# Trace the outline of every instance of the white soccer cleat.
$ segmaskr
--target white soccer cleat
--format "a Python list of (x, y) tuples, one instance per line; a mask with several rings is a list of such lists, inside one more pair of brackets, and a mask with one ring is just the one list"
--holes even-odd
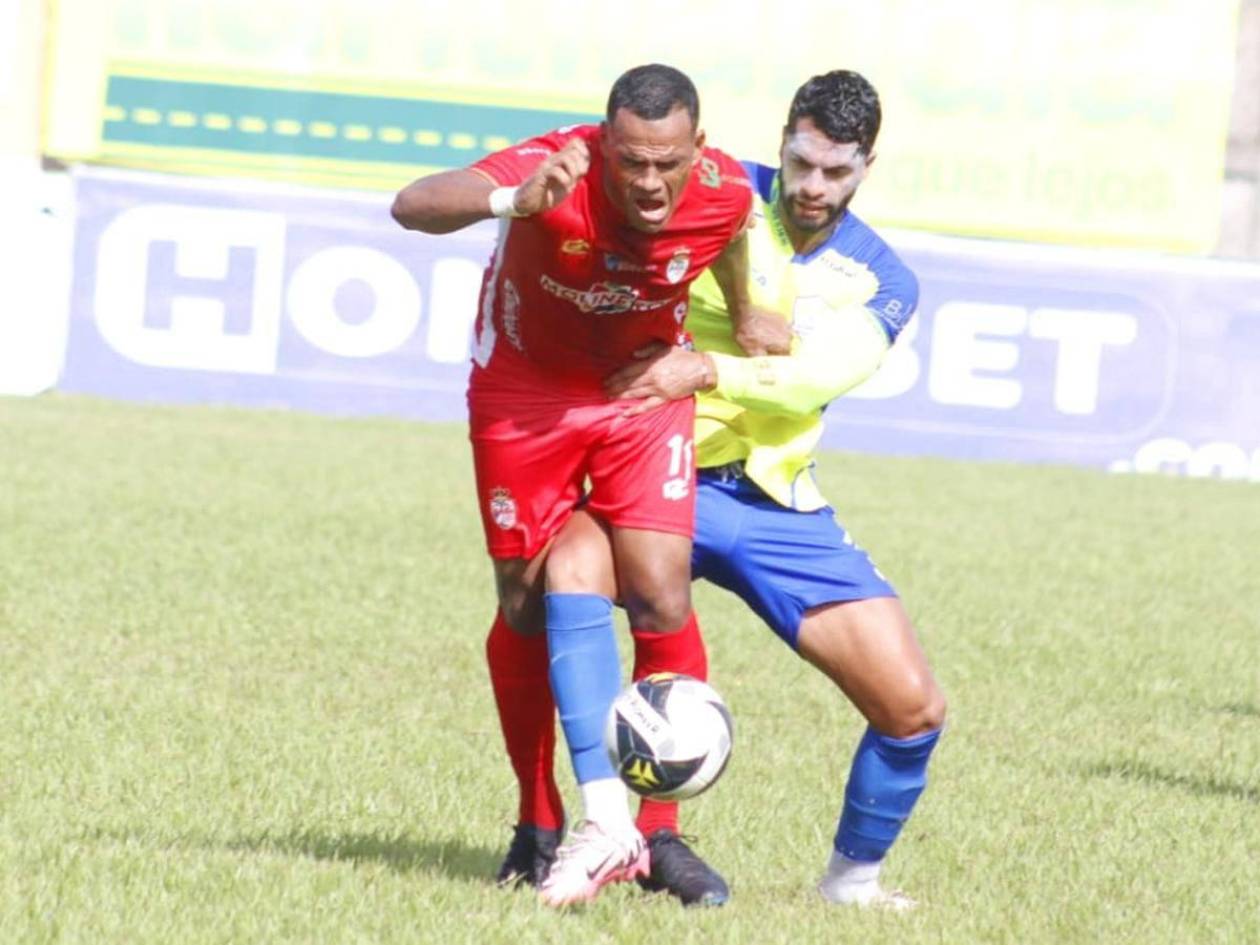
[(834, 877), (828, 876), (818, 883), (818, 892), (829, 902), (904, 913), (917, 908), (918, 902), (899, 890), (887, 890), (877, 882), (848, 883), (836, 882)]
[(586, 820), (576, 825), (563, 844), (558, 848), (555, 861), (539, 890), (540, 900), (547, 905), (556, 907), (593, 900), (603, 886), (613, 882), (627, 881), (648, 874), (649, 861), (647, 847), (642, 835), (636, 830), (617, 836), (609, 835), (594, 821)]

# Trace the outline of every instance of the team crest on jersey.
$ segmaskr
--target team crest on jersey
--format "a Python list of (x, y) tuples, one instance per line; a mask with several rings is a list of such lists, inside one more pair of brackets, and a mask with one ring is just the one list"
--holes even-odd
[(517, 506), (508, 489), (504, 487), (494, 487), (491, 491), (490, 496), (489, 507), (492, 519), (498, 527), (505, 530), (513, 528), (517, 521)]
[(584, 239), (578, 238), (564, 241), (560, 248), (561, 253), (571, 255), (586, 255), (590, 253), (591, 249), (591, 244)]
[(689, 249), (684, 249), (677, 250), (666, 266), (666, 278), (672, 284), (677, 284), (684, 278), (688, 271), (691, 258)]
[(702, 185), (712, 188), (720, 188), (722, 180), (722, 176), (718, 164), (712, 159), (708, 157), (702, 157), (699, 166), (699, 180)]
[(777, 377), (769, 358), (765, 357), (759, 357), (754, 360), (755, 370), (755, 379), (757, 384), (764, 387), (776, 386), (777, 382)]

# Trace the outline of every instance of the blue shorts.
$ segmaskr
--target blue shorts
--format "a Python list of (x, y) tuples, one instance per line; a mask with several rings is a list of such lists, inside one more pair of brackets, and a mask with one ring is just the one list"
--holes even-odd
[(797, 648), (797, 636), (805, 611), (824, 604), (896, 596), (896, 592), (838, 523), (830, 506), (813, 512), (794, 511), (778, 504), (740, 472), (731, 473), (731, 467), (698, 470), (696, 525), (692, 561), (693, 580), (702, 578), (738, 594), (793, 650)]

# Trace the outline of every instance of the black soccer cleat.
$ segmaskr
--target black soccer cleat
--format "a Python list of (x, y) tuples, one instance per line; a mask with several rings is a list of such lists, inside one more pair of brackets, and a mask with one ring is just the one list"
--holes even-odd
[(647, 838), (650, 860), (649, 876), (637, 880), (643, 888), (650, 891), (664, 890), (679, 899), (684, 906), (722, 906), (730, 897), (729, 888), (721, 876), (698, 856), (678, 834), (663, 827)]
[(540, 828), (532, 824), (517, 824), (514, 828), (514, 835), (504, 860), (496, 876), (496, 882), (499, 887), (539, 886), (545, 879), (555, 858), (562, 831)]

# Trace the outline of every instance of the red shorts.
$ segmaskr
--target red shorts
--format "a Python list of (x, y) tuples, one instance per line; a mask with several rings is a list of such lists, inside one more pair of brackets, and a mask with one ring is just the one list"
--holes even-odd
[(585, 493), (590, 493), (585, 507), (615, 526), (693, 535), (695, 497), (693, 452), (694, 399), (677, 400), (635, 417), (624, 417), (625, 410), (638, 401), (608, 401), (600, 390), (565, 388), (522, 361), (497, 357), (491, 369), (474, 368), (469, 389), (470, 430), (480, 509), (489, 552), (493, 558), (533, 558), (566, 522)]

